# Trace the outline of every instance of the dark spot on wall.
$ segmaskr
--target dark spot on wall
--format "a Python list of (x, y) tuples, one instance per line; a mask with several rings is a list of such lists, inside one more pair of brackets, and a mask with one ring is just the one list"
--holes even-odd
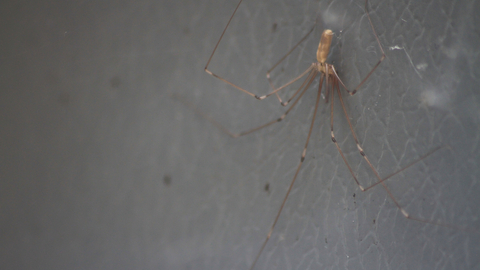
[(111, 78), (110, 81), (110, 86), (113, 88), (119, 88), (119, 87), (121, 84), (121, 79), (117, 76), (115, 76)]
[(275, 22), (272, 26), (272, 27), (271, 31), (274, 32), (277, 30), (278, 24)]
[(264, 185), (264, 190), (268, 192), (269, 190), (269, 183), (266, 183), (265, 187)]
[(167, 187), (171, 185), (171, 183), (172, 179), (170, 175), (165, 175), (163, 179), (163, 181), (165, 185), (166, 187), (167, 185)]

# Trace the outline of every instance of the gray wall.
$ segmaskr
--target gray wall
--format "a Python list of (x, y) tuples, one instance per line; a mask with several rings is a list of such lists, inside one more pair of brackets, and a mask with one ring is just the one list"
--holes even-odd
[[(274, 98), (258, 101), (203, 73), (203, 68), (237, 1), (95, 1), (5, 2), (0, 10), (0, 262), (4, 269), (247, 269), (256, 255), (292, 179), (308, 131), (316, 93), (314, 85), (284, 122), (238, 139), (229, 138), (188, 107), (168, 95), (173, 92), (183, 96), (233, 131), (241, 131), (278, 117), (284, 110)], [(371, 16), (387, 57), (355, 97), (345, 97), (346, 106), (363, 148), (382, 178), (438, 146), (450, 145), (387, 182), (393, 194), (411, 215), (456, 225), (450, 229), (404, 219), (381, 186), (362, 194), (329, 137), (329, 107), (321, 102), (306, 160), (274, 233), (255, 269), (480, 269), (480, 234), (458, 228), (480, 229), (479, 135), (480, 31), (480, 1), (371, 1)], [(281, 85), (305, 69), (313, 61), (321, 30), (327, 26), (335, 31), (331, 58), (344, 82), (351, 89), (366, 75), (380, 55), (360, 1), (303, 1), (245, 0), (213, 59), (210, 69), (231, 81), (262, 95), (269, 89), (264, 73), (316, 23), (317, 27), (309, 39), (272, 74), (276, 85)], [(360, 181), (366, 186), (377, 180), (359, 156), (337, 99), (335, 106), (335, 128), (338, 141)]]

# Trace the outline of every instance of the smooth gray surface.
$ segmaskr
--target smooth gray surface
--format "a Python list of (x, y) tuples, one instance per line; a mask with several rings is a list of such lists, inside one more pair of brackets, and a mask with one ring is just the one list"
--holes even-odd
[[(283, 123), (239, 139), (231, 139), (189, 108), (168, 96), (169, 91), (182, 95), (234, 131), (244, 130), (279, 116), (284, 110), (273, 98), (260, 102), (203, 73), (203, 68), (237, 1), (206, 1), (166, 1), (108, 2), (80, 1), (37, 3), (17, 1), (3, 4), (0, 13), (0, 263), (4, 269), (247, 269), (258, 251), (291, 180), (304, 144), (313, 110), (315, 85)], [(480, 48), (480, 1), (371, 1), (371, 15), (387, 57), (357, 95), (344, 98), (360, 142), (380, 175), (385, 176), (439, 145), (450, 145), (387, 183), (409, 214), (476, 229), (480, 228), (479, 114)], [(329, 109), (322, 102), (304, 166), (269, 243), (255, 269), (480, 269), (480, 234), (405, 220), (381, 187), (363, 194), (356, 186), (329, 136)], [(214, 72), (261, 95), (269, 90), (264, 73), (315, 24), (316, 17), (322, 21), (309, 39), (273, 75), (278, 86), (302, 71), (313, 61), (322, 27), (332, 28), (336, 34), (331, 58), (345, 83), (352, 88), (364, 77), (380, 55), (363, 10), (363, 1), (244, 1), (210, 66)], [(351, 165), (365, 186), (375, 181), (365, 163), (361, 162), (338, 102), (335, 111), (335, 133)]]

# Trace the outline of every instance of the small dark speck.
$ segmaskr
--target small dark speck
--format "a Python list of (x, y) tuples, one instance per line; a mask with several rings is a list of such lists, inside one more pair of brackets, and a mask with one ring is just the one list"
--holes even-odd
[(119, 87), (121, 84), (121, 79), (117, 76), (115, 76), (111, 78), (110, 81), (110, 86), (113, 88), (119, 88)]
[(170, 175), (165, 175), (163, 179), (163, 181), (165, 185), (166, 186), (170, 186), (171, 184), (171, 182), (172, 180)]
[(353, 197), (354, 199), (356, 195), (356, 194), (354, 192)]
[(325, 243), (328, 244), (327, 238), (325, 238)]
[(275, 22), (272, 26), (272, 32), (275, 32), (277, 30), (278, 24)]
[(269, 190), (269, 183), (265, 183), (267, 184), (265, 185), (264, 190), (268, 192)]
[(376, 220), (374, 218), (373, 220), (373, 224), (375, 224)]

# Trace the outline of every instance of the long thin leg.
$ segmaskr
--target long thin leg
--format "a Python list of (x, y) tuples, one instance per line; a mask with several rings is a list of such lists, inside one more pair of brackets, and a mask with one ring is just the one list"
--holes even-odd
[(322, 73), (322, 78), (321, 78), (318, 90), (317, 95), (314, 112), (313, 115), (309, 131), (304, 148), (302, 152), (300, 161), (298, 165), (294, 176), (289, 187), (280, 207), (278, 211), (275, 219), (268, 233), (266, 238), (259, 251), (255, 259), (250, 268), (252, 270), (257, 262), (265, 247), (268, 241), (269, 240), (282, 211), (289, 195), (296, 180), (300, 170), (305, 158), (307, 149), (314, 124), (318, 108), (322, 88), (322, 84), (324, 75)]
[(386, 56), (375, 29), (372, 22), (368, 9), (368, 0), (365, 0), (365, 11), (367, 15), (368, 20), (373, 32), (379, 47), (382, 53), (382, 54), (379, 60), (376, 64), (370, 71), (364, 79), (355, 87), (353, 91), (349, 91), (343, 84), (343, 81), (342, 84), (350, 95), (354, 95), (358, 90), (367, 80), (385, 58)]
[[(279, 64), (285, 60), (287, 56), (291, 54), (298, 46), (306, 40), (308, 36), (312, 33), (315, 28), (316, 24), (315, 24), (305, 36), (294, 46), (278, 61), (268, 70), (266, 76), (269, 82), (271, 88), (274, 90), (276, 89), (271, 80), (270, 75), (270, 74)], [(287, 102), (283, 102), (278, 93), (275, 93), (278, 99), (282, 106), (286, 106), (291, 99), (295, 96), (292, 96)]]
[(218, 77), (209, 71), (208, 70), (208, 66), (216, 50), (224, 35), (226, 31), (234, 16), (243, 0), (240, 0), (235, 9), (233, 13), (223, 31), (219, 39), (216, 44), (212, 53), (209, 58), (205, 67), (205, 71), (210, 74), (216, 77)]
[(176, 99), (181, 102), (196, 113), (200, 115), (200, 116), (204, 118), (224, 133), (233, 138), (238, 137), (238, 134), (236, 134), (232, 132), (220, 123), (214, 119), (208, 114), (197, 108), (197, 106), (189, 101), (184, 97), (175, 93), (170, 93), (170, 96), (175, 99)]
[[(213, 56), (217, 49), (219, 44), (223, 38), (224, 35), (231, 22), (239, 7), (243, 0), (240, 0), (235, 9), (227, 24), (224, 29), (218, 41), (215, 46), (213, 51), (208, 60), (206, 65), (204, 69), (207, 73), (216, 78), (247, 94), (257, 99), (262, 100), (271, 95), (276, 94), (279, 98), (277, 92), (293, 83), (298, 80), (304, 76), (309, 72), (311, 68), (308, 69), (298, 76), (286, 84), (279, 88), (274, 90), (269, 93), (265, 95), (259, 96), (233, 83), (223, 78), (209, 70), (208, 67), (210, 63)], [(312, 29), (309, 33), (313, 30)]]
[(343, 153), (343, 152), (339, 146), (334, 134), (333, 122), (334, 116), (334, 91), (333, 87), (338, 89), (338, 82), (336, 78), (333, 79), (334, 82), (332, 83), (331, 104), (331, 113), (330, 111), (331, 118), (330, 122), (331, 130), (331, 139), (332, 141), (335, 145), (343, 160), (359, 188), (363, 191), (366, 189), (360, 184), (353, 171), (353, 170), (347, 161)]
[(332, 141), (334, 141), (345, 163), (349, 169), (355, 181), (361, 190), (365, 191), (371, 188), (376, 185), (380, 184), (382, 185), (393, 202), (400, 211), (405, 218), (413, 220), (424, 223), (426, 223), (458, 230), (474, 232), (478, 233), (477, 229), (463, 227), (447, 223), (424, 219), (423, 219), (409, 215), (407, 211), (400, 205), (398, 201), (391, 192), (384, 181), (392, 176), (409, 167), (421, 160), (432, 154), (441, 148), (437, 148), (431, 151), (422, 157), (418, 160), (408, 165), (407, 166), (383, 179), (380, 177), (376, 169), (372, 165), (362, 147), (361, 147), (348, 115), (338, 83), (336, 87), (340, 102), (356, 145), (361, 155), (367, 163), (370, 168), (377, 178), (378, 182), (367, 188), (360, 185), (353, 172), (353, 171), (344, 156), (342, 152), (335, 139), (333, 131), (333, 94), (332, 97), (332, 114), (331, 127)]
[(303, 77), (307, 74), (313, 69), (314, 65), (313, 64), (302, 73), (284, 85), (276, 89), (265, 95), (259, 96), (252, 93), (238, 86), (219, 76), (215, 74), (210, 71), (205, 66), (205, 71), (209, 74), (230, 85), (256, 98), (257, 99), (262, 100), (272, 95), (277, 93), (279, 91), (294, 83)]
[(382, 180), (375, 183), (368, 187), (364, 188), (364, 191), (367, 191), (381, 183), (387, 180), (401, 172), (409, 168), (414, 165), (423, 160), (429, 156), (440, 150), (444, 148), (449, 148), (449, 146), (447, 145), (442, 145), (444, 146), (439, 146), (430, 151), (422, 156), (416, 160), (415, 160), (404, 167), (398, 170), (383, 178)]
[(297, 98), (283, 115), (276, 119), (254, 128), (239, 133), (235, 133), (231, 132), (231, 131), (208, 114), (199, 109), (192, 103), (187, 100), (182, 96), (175, 93), (171, 93), (170, 96), (178, 100), (183, 103), (188, 107), (204, 118), (221, 131), (231, 137), (235, 138), (246, 135), (264, 128), (278, 122), (281, 122), (289, 113), (296, 105), (311, 84), (318, 73), (316, 70), (311, 70), (309, 74), (301, 86), (296, 92), (301, 92)]
[[(278, 118), (258, 127), (254, 128), (251, 129), (244, 132), (239, 133), (236, 137), (246, 135), (264, 128), (271, 125), (275, 123), (281, 122), (295, 106), (304, 94), (308, 89), (309, 85), (310, 86), (317, 74), (317, 70), (312, 70), (310, 74), (307, 77), (305, 81), (309, 80), (308, 81), (308, 82), (303, 89), (301, 93), (291, 106), (283, 115)], [(304, 85), (303, 83), (302, 86)]]
[(218, 46), (222, 39), (224, 35), (234, 16), (243, 0), (240, 0), (235, 9), (233, 13), (223, 31), (218, 41), (215, 46), (213, 51), (208, 60), (206, 65), (204, 69), (207, 73), (224, 82), (251, 96), (256, 97), (258, 96), (254, 94), (249, 91), (242, 88), (217, 75), (207, 69), (213, 56), (216, 51)]
[(272, 95), (285, 88), (294, 83), (307, 74), (310, 70), (314, 69), (314, 64), (312, 64), (309, 68), (299, 75), (285, 84), (265, 95), (261, 96), (255, 96), (257, 99), (262, 100)]
[[(287, 106), (295, 97), (300, 91), (305, 83), (305, 80), (304, 82), (290, 98), (288, 98), (286, 102), (282, 102), (279, 96), (278, 95), (277, 93), (277, 95), (281, 103), (282, 106)], [(308, 68), (310, 69), (314, 69), (314, 65), (313, 64)]]
[[(404, 216), (408, 218), (408, 213), (403, 209), (390, 191), (382, 180), (378, 173), (369, 160), (363, 149), (360, 145), (359, 141), (354, 130), (348, 115), (339, 86), (338, 87), (338, 83), (336, 87), (340, 102), (346, 118), (353, 137), (360, 154), (364, 159), (375, 175), (378, 180), (382, 185), (385, 189), (395, 204), (397, 206)], [(354, 177), (361, 190), (365, 192), (365, 188), (359, 184), (357, 179)], [(332, 140), (334, 140), (333, 127), (333, 118), (332, 121), (331, 129), (332, 135)], [(342, 153), (342, 157), (345, 163), (348, 163), (344, 157)], [(336, 143), (338, 151), (341, 151), (337, 143)], [(353, 176), (353, 172), (349, 165), (349, 167)], [(333, 97), (332, 100), (333, 102)], [(333, 108), (333, 103), (332, 106)]]

